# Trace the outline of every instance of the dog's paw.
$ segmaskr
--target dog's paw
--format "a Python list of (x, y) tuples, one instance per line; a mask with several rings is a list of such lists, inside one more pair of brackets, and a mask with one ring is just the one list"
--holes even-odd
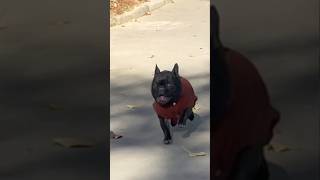
[(172, 140), (170, 139), (165, 140), (167, 139), (163, 140), (163, 143), (166, 144), (171, 144), (172, 142)]

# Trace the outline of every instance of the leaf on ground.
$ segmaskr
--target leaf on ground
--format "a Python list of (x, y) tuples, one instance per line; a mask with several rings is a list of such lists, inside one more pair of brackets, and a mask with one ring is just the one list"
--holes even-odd
[(53, 111), (55, 111), (64, 110), (64, 108), (60, 106), (58, 106), (54, 104), (49, 104), (48, 108)]
[(133, 110), (138, 108), (140, 106), (135, 105), (131, 105), (130, 104), (126, 105), (128, 109)]
[(110, 0), (110, 15), (113, 16), (122, 14), (131, 10), (135, 7), (145, 2), (147, 2), (150, 0)]
[(124, 136), (116, 134), (112, 131), (110, 131), (110, 138), (115, 139), (119, 139), (123, 137)]
[(147, 58), (154, 58), (156, 56), (152, 55), (149, 57)]
[(267, 150), (273, 152), (286, 152), (292, 150), (291, 148), (286, 145), (280, 144), (269, 144), (265, 147), (266, 149)]
[(96, 143), (93, 140), (80, 138), (64, 137), (60, 138), (54, 138), (53, 141), (56, 144), (63, 147), (68, 148), (87, 148), (95, 146)]
[(182, 145), (183, 150), (188, 153), (188, 154), (190, 157), (205, 156), (208, 154), (204, 152), (195, 152), (197, 153), (192, 152), (183, 146)]

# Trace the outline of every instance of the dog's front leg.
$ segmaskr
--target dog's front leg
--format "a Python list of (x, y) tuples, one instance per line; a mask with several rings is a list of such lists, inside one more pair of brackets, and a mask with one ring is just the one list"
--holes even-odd
[(172, 142), (172, 138), (169, 125), (164, 118), (160, 117), (159, 116), (160, 125), (164, 134), (164, 141), (163, 139), (164, 144), (170, 144)]

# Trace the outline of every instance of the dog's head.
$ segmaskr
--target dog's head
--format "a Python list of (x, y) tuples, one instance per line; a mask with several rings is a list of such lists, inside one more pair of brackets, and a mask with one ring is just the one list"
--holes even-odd
[(152, 83), (151, 91), (152, 95), (156, 102), (163, 106), (168, 105), (172, 103), (177, 101), (179, 99), (181, 92), (181, 85), (180, 78), (178, 70), (178, 64), (175, 64), (173, 69), (171, 70), (173, 71), (166, 71), (168, 70), (160, 71), (160, 70), (156, 64), (154, 75), (154, 77)]

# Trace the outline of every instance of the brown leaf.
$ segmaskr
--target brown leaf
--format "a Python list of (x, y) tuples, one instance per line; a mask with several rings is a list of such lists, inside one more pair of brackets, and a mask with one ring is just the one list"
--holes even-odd
[(197, 153), (192, 152), (183, 146), (182, 145), (183, 150), (188, 153), (188, 154), (190, 157), (205, 156), (208, 154), (204, 152), (195, 152)]
[(95, 146), (96, 143), (93, 140), (80, 138), (64, 137), (60, 138), (54, 138), (53, 141), (56, 144), (66, 148), (86, 148)]
[(139, 107), (140, 106), (135, 105), (131, 105), (130, 104), (126, 105), (128, 109), (133, 110)]

